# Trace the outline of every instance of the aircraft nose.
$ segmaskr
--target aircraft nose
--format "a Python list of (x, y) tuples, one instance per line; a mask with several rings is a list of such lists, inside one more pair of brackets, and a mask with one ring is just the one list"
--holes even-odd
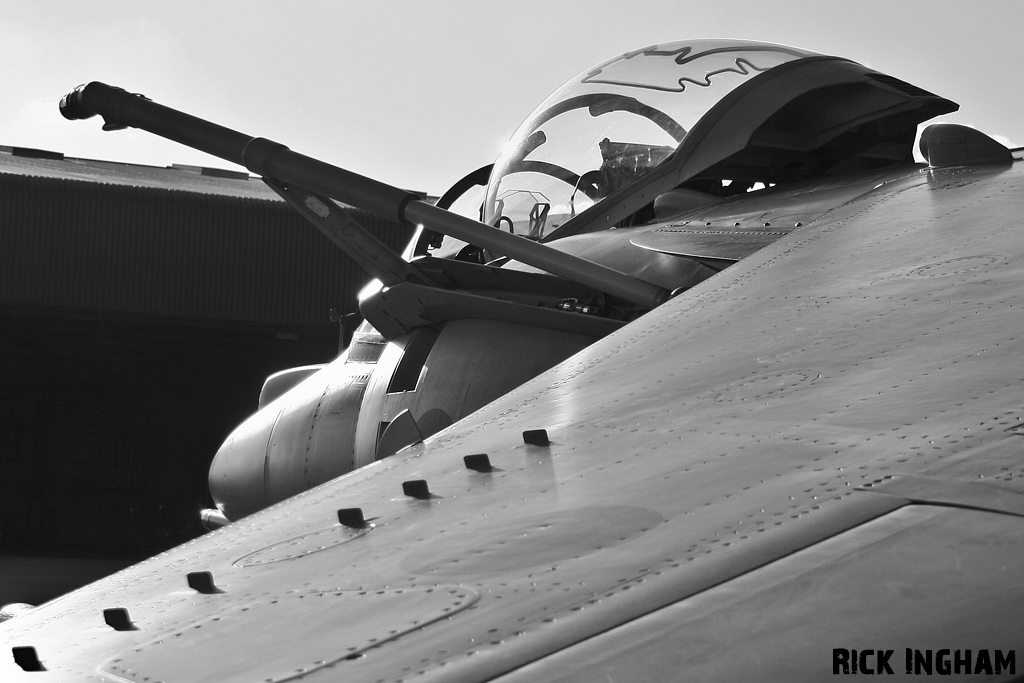
[(249, 417), (230, 434), (215, 455), (209, 471), (208, 481), (211, 494), (217, 506), (228, 520), (233, 521), (266, 507), (270, 504), (266, 474), (267, 455), (273, 428), (277, 418), (277, 411), (263, 409)]

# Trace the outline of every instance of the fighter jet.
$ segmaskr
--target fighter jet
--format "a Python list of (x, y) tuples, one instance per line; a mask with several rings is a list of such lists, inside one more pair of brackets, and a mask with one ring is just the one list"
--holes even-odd
[[(925, 128), (918, 142), (925, 164), (912, 160), (918, 124), (957, 108), (951, 101), (853, 62), (779, 45), (738, 41), (690, 41), (646, 47), (595, 66), (553, 93), (518, 130), (489, 173), (470, 174), (451, 196), (487, 177), (481, 201), (460, 214), (419, 201), (404, 192), (101, 84), (82, 86), (61, 103), (69, 119), (102, 114), (107, 128), (136, 126), (244, 163), (366, 264), (381, 282), (362, 301), (367, 324), (341, 359), (282, 393), (304, 370), (267, 383), (263, 409), (222, 448), (211, 474), (221, 529), (0, 624), (8, 656), (0, 673), (41, 681), (497, 681), (818, 680), (837, 675), (966, 676), (973, 680), (1014, 680), (1024, 553), (1021, 375), (1024, 240), (1020, 240), (1021, 155), (973, 129), (946, 123)], [(371, 238), (374, 219), (423, 226), (406, 260), (380, 249)], [(501, 379), (512, 384), (548, 362), (554, 366), (475, 410), (478, 383), (519, 363), (533, 368)], [(477, 379), (456, 376), (470, 353), (485, 369)]]

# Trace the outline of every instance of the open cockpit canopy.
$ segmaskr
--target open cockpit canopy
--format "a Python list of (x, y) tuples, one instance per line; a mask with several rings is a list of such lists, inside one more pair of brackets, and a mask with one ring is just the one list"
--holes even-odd
[(549, 96), (516, 131), (496, 161), (487, 188), (482, 218), (493, 226), (543, 240), (647, 220), (655, 197), (681, 186), (713, 194), (735, 194), (753, 187), (911, 162), (917, 124), (958, 108), (954, 103), (855, 63), (782, 45), (736, 40), (704, 40), (657, 45), (622, 55), (578, 75)]

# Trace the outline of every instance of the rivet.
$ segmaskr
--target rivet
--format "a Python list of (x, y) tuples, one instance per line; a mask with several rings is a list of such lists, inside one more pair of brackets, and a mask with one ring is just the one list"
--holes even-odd
[(361, 508), (344, 508), (337, 511), (338, 520), (342, 525), (353, 528), (364, 528), (366, 524)]
[(422, 499), (426, 499), (431, 497), (428, 485), (426, 480), (410, 480), (412, 481), (407, 481), (402, 484), (404, 494), (411, 497)]
[(124, 631), (137, 630), (131, 621), (128, 612), (126, 608), (110, 608), (103, 611), (104, 619), (107, 625), (118, 631)]
[(198, 572), (189, 572), (187, 575), (188, 586), (200, 593), (207, 594), (211, 594), (223, 592), (215, 586), (212, 573), (208, 571), (200, 571)]
[(538, 429), (534, 430), (528, 430), (523, 432), (523, 439), (525, 444), (540, 446), (546, 446), (550, 444), (549, 438), (545, 429)]
[(492, 470), (492, 467), (488, 455), (483, 453), (464, 456), (464, 460), (465, 466), (469, 469), (480, 472), (488, 472)]
[(31, 646), (12, 647), (12, 652), (15, 662), (25, 671), (31, 672), (46, 671), (38, 658), (35, 648)]

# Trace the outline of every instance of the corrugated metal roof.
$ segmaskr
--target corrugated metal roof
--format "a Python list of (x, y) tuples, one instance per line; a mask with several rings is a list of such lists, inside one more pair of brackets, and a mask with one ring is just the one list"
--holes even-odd
[[(80, 158), (64, 157), (61, 153), (17, 147), (0, 146), (0, 172), (26, 176), (73, 180), (124, 186), (144, 187), (237, 197), (245, 197), (281, 201), (258, 177), (247, 174), (244, 170), (232, 171), (221, 169), (179, 165), (160, 167)], [(235, 177), (224, 177), (231, 173)]]

